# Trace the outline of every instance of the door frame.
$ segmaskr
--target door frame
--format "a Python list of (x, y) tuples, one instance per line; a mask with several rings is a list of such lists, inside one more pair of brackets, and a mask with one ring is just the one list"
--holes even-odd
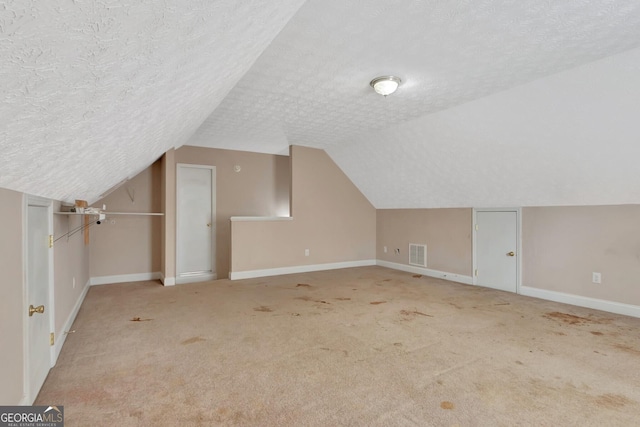
[(516, 294), (521, 294), (522, 278), (522, 208), (518, 207), (513, 208), (473, 208), (472, 221), (472, 284), (477, 286), (477, 277), (476, 273), (477, 265), (477, 251), (476, 247), (477, 241), (477, 232), (476, 228), (477, 222), (477, 212), (516, 212), (516, 249), (517, 253), (516, 266)]
[[(51, 200), (35, 196), (24, 194), (23, 199), (22, 231), (23, 239), (22, 257), (23, 283), (23, 308), (22, 312), (23, 334), (23, 400), (28, 405), (32, 404), (40, 390), (31, 390), (30, 365), (31, 355), (27, 306), (28, 307), (30, 301), (28, 277), (29, 268), (28, 261), (28, 233), (29, 229), (28, 214), (29, 206), (34, 206), (47, 208), (47, 227), (49, 236), (53, 236), (54, 232), (53, 227), (53, 204)], [(48, 252), (48, 306), (46, 310), (49, 323), (49, 331), (55, 333), (54, 270), (54, 252), (52, 247)], [(55, 346), (50, 346), (49, 359), (49, 367), (52, 368), (56, 361)]]
[[(175, 225), (176, 235), (175, 246), (176, 244), (175, 257), (175, 283), (180, 284), (211, 280), (217, 280), (217, 275), (216, 259), (217, 253), (216, 249), (217, 229), (215, 222), (217, 221), (216, 202), (217, 179), (216, 174), (216, 166), (212, 165), (206, 165), (183, 163), (176, 163), (176, 197), (175, 201), (176, 211), (176, 220)], [(209, 275), (201, 275), (189, 277), (180, 277), (179, 266), (179, 258), (181, 254), (179, 252), (180, 232), (178, 227), (180, 216), (179, 202), (181, 189), (179, 184), (182, 167), (205, 169), (211, 170), (212, 177), (211, 190), (211, 194), (212, 230), (216, 230), (212, 234), (211, 239), (212, 255), (212, 273)]]

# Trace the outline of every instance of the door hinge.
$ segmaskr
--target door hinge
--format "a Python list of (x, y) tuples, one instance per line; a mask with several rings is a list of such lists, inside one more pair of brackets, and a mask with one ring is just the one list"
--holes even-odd
[(478, 271), (479, 270), (475, 269), (475, 273), (474, 273), (477, 278), (478, 275)]
[(55, 343), (55, 336), (54, 332), (51, 332), (50, 335), (50, 346), (53, 346)]
[(53, 235), (49, 235), (49, 248), (53, 248), (54, 242), (54, 237)]
[(478, 231), (479, 229), (479, 227), (477, 223), (475, 226), (475, 230)]

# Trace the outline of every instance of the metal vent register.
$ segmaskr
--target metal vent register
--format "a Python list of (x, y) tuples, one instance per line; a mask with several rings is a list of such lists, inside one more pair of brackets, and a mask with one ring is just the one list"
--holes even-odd
[(427, 253), (427, 245), (413, 244), (409, 243), (409, 264), (417, 266), (426, 267), (427, 265), (427, 261), (426, 257)]

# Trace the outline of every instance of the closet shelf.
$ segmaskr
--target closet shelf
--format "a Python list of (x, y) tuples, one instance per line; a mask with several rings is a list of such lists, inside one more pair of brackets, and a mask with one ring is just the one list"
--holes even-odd
[(148, 216), (164, 216), (164, 213), (158, 213), (152, 212), (154, 213), (138, 212), (115, 212), (101, 211), (97, 213), (89, 212), (90, 213), (69, 212), (54, 212), (54, 214), (59, 215), (82, 215), (87, 216), (103, 214), (108, 215), (125, 215)]

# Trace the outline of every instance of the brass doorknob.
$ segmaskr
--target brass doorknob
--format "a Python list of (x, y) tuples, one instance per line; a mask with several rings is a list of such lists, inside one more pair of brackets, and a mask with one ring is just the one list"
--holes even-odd
[(29, 308), (29, 314), (30, 318), (35, 313), (40, 313), (40, 314), (44, 313), (44, 309), (45, 309), (44, 305), (41, 305), (37, 307), (35, 307), (32, 305), (30, 305)]
[(515, 256), (515, 253), (512, 251), (506, 254), (506, 255), (511, 257)]

